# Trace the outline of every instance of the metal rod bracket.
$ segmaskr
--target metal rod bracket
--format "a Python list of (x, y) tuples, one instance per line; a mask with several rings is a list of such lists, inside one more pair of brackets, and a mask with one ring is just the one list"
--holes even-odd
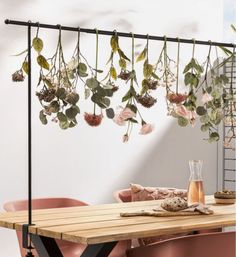
[(29, 231), (29, 226), (33, 226), (35, 224), (23, 224), (22, 229), (22, 244), (23, 248), (30, 250), (34, 249), (29, 243), (29, 236), (30, 238)]

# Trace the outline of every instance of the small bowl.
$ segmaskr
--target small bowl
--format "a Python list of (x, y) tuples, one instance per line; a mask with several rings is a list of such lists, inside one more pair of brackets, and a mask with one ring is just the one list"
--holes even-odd
[(236, 191), (233, 191), (225, 190), (223, 191), (217, 192), (214, 194), (215, 202), (218, 204), (232, 204), (236, 203)]
[(215, 198), (215, 202), (218, 204), (232, 204), (236, 203), (236, 199), (225, 199)]

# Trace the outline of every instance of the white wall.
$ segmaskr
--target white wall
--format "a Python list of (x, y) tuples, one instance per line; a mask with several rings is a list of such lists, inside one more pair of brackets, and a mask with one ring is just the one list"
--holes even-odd
[[(155, 123), (156, 127), (154, 134), (146, 136), (138, 136), (138, 127), (134, 129), (132, 137), (128, 144), (122, 144), (121, 139), (125, 129), (118, 127), (109, 120), (104, 120), (102, 125), (98, 128), (91, 128), (86, 125), (81, 115), (78, 126), (72, 130), (62, 131), (54, 124), (43, 126), (38, 119), (39, 103), (33, 96), (33, 147), (34, 197), (59, 196), (66, 196), (78, 198), (92, 204), (113, 201), (112, 192), (117, 189), (127, 187), (130, 182), (138, 182), (148, 185), (187, 187), (189, 172), (187, 163), (189, 159), (204, 159), (204, 173), (206, 193), (215, 192), (216, 186), (217, 163), (216, 156), (216, 145), (210, 145), (201, 139), (205, 136), (200, 132), (199, 127), (182, 129), (177, 126), (174, 121), (166, 116), (166, 107), (162, 92), (157, 94), (158, 104), (149, 112), (143, 110), (147, 121)], [(6, 1), (0, 0), (0, 16), (2, 20), (0, 26), (1, 36), (0, 41), (1, 111), (0, 186), (0, 207), (5, 202), (10, 200), (27, 198), (27, 117), (26, 82), (20, 85), (11, 83), (11, 74), (19, 67), (21, 59), (10, 56), (26, 48), (26, 28), (17, 27), (3, 24), (3, 19), (8, 18), (13, 19), (39, 21), (43, 23), (64, 24), (92, 28), (118, 30), (180, 37), (221, 40), (222, 32), (222, 0), (183, 0), (179, 1), (161, 0), (153, 0), (87, 1), (83, 0), (57, 1), (33, 0), (24, 1), (10, 0)], [(14, 232), (0, 229), (0, 257), (19, 256)], [(94, 35), (82, 35), (82, 50), (91, 62), (94, 62)], [(39, 33), (45, 41), (45, 54), (51, 55), (56, 39), (56, 32), (43, 30)], [(66, 56), (69, 57), (76, 42), (76, 35), (64, 32), (63, 36), (66, 49)], [(100, 52), (102, 68), (104, 66), (109, 53), (108, 46), (109, 38), (100, 36), (100, 43), (103, 47)], [(181, 46), (181, 62), (185, 64), (191, 55), (191, 46)], [(151, 42), (153, 61), (158, 54), (161, 44), (156, 42)], [(207, 51), (207, 48), (197, 47), (196, 52), (201, 62)], [(121, 38), (121, 44), (127, 53), (130, 49), (130, 40)], [(81, 107), (82, 111), (92, 111), (92, 105), (84, 102)], [(170, 44), (170, 51), (173, 55), (176, 50), (176, 45)], [(114, 107), (120, 103), (121, 94), (116, 97)], [(33, 82), (37, 82), (37, 74), (35, 69)], [(145, 43), (140, 41), (136, 43)]]

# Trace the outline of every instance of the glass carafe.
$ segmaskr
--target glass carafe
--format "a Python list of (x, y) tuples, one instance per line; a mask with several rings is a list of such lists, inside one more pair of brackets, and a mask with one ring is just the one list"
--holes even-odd
[(195, 203), (198, 203), (205, 204), (205, 196), (203, 186), (202, 171), (202, 167), (203, 161), (201, 160), (191, 160), (189, 161), (190, 175), (189, 184), (188, 188), (187, 199), (189, 205), (191, 205)]

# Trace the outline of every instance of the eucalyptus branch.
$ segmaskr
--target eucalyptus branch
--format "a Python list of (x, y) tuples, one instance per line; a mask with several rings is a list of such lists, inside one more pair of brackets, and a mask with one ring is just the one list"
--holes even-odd
[(207, 89), (208, 83), (208, 79), (209, 65), (211, 68), (211, 60), (210, 58), (212, 45), (210, 43), (209, 51), (208, 49), (208, 54), (206, 60), (205, 65), (202, 66), (205, 66), (206, 65), (204, 77), (202, 81), (196, 90), (196, 94), (197, 93), (199, 89), (203, 87), (205, 85)]

